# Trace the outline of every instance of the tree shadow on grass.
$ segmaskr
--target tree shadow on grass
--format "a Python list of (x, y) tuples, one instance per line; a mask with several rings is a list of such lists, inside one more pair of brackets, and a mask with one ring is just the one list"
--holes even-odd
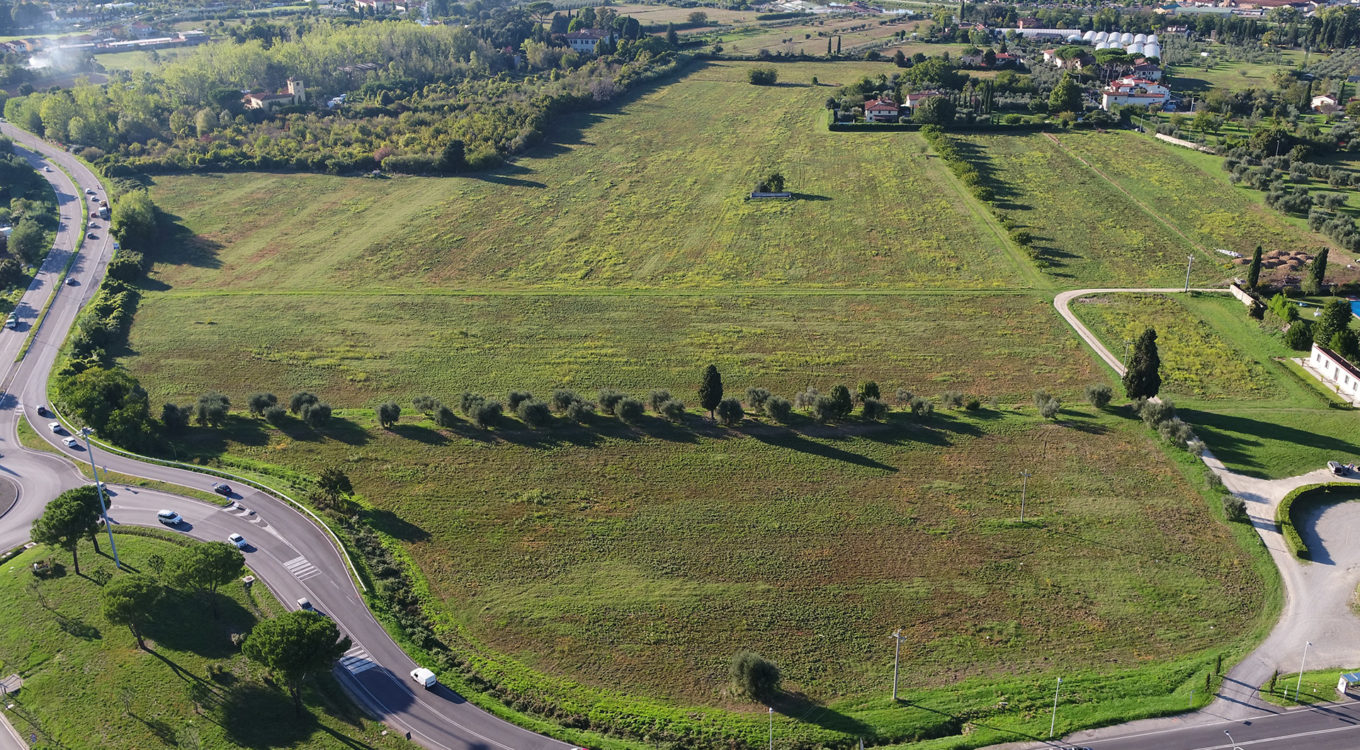
[(1192, 425), (1213, 455), (1238, 472), (1248, 476), (1266, 478), (1267, 474), (1259, 468), (1262, 464), (1255, 454), (1268, 440), (1290, 443), (1334, 454), (1360, 455), (1360, 445), (1345, 439), (1307, 431), (1267, 421), (1184, 408), (1177, 411), (1180, 417)]
[[(157, 209), (158, 239), (153, 249), (145, 254), (151, 262), (215, 269), (222, 267), (218, 255), (222, 248), (222, 244), (196, 234), (186, 226), (178, 215)], [(144, 288), (158, 290), (168, 289), (167, 285), (147, 278), (140, 284)]]
[(431, 535), (420, 527), (405, 520), (388, 510), (374, 509), (366, 509), (361, 511), (360, 515), (370, 526), (379, 531), (390, 535), (401, 541), (408, 542), (416, 542), (428, 540)]
[(393, 434), (405, 439), (412, 440), (428, 445), (446, 445), (449, 441), (447, 437), (436, 430), (417, 424), (396, 424), (386, 428)]
[(129, 710), (128, 715), (143, 725), (164, 745), (173, 747), (178, 745), (176, 729), (166, 722), (153, 718), (145, 718)]
[(770, 446), (784, 448), (815, 456), (843, 462), (862, 467), (895, 473), (899, 469), (861, 455), (821, 442), (807, 438), (792, 430), (773, 430), (764, 427), (757, 429), (748, 429), (738, 428), (742, 433)]
[(231, 743), (248, 748), (267, 748), (291, 746), (310, 738), (320, 724), (311, 711), (304, 711), (301, 717), (295, 714), (291, 699), (286, 692), (253, 683), (243, 683), (226, 692), (213, 712)]
[(767, 704), (775, 711), (797, 721), (815, 725), (827, 730), (842, 733), (851, 737), (870, 737), (875, 735), (873, 728), (859, 720), (829, 708), (812, 700), (803, 694), (782, 691)]
[(155, 608), (145, 631), (145, 635), (170, 650), (191, 652), (203, 657), (215, 659), (227, 658), (237, 652), (237, 647), (231, 643), (230, 633), (248, 631), (255, 621), (255, 617), (235, 600), (221, 593), (212, 594), (220, 617), (213, 619), (203, 597), (196, 594), (168, 591)]

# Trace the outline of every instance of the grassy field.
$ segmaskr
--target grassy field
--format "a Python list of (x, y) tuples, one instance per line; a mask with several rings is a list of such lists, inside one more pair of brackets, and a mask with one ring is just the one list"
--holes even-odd
[[(1218, 157), (1163, 144), (1138, 134), (1126, 131), (1112, 134), (1073, 133), (1057, 136), (1065, 148), (1082, 158), (1210, 253), (1218, 247), (1249, 255), (1258, 244), (1274, 249), (1307, 250), (1331, 243), (1324, 236), (1307, 231), (1306, 226), (1264, 206), (1257, 192), (1231, 186)], [(1213, 262), (1206, 256), (1202, 262)], [(1224, 276), (1235, 275), (1225, 270)], [(1338, 251), (1333, 247), (1333, 259)]]
[[(175, 249), (177, 265), (157, 268), (157, 278), (171, 286), (202, 285), (234, 289), (472, 288), (743, 287), (817, 286), (846, 288), (911, 287), (989, 288), (1022, 284), (1022, 273), (1000, 238), (980, 223), (915, 133), (846, 134), (827, 132), (822, 104), (832, 86), (888, 69), (881, 64), (782, 64), (788, 86), (756, 87), (744, 82), (749, 63), (718, 63), (695, 68), (692, 74), (616, 110), (566, 119), (559, 134), (566, 142), (521, 161), (510, 172), (461, 178), (380, 180), (271, 174), (159, 177), (153, 189), (154, 199), (200, 238)], [(771, 170), (782, 170), (795, 197), (792, 201), (750, 202), (745, 197), (755, 179)], [(817, 75), (826, 86), (803, 85)]]
[[(172, 593), (161, 606), (148, 633), (150, 652), (137, 649), (127, 628), (104, 621), (98, 606), (99, 586), (88, 577), (97, 568), (114, 573), (112, 560), (81, 544), (82, 575), (73, 574), (68, 553), (35, 548), (0, 567), (0, 674), (19, 673), (24, 679), (23, 689), (7, 699), (16, 705), (6, 715), (22, 734), (37, 733), (42, 747), (99, 748), (201, 747), (382, 748), (407, 745), (393, 735), (384, 736), (382, 725), (365, 719), (327, 674), (305, 691), (307, 713), (297, 720), (287, 694), (265, 684), (260, 669), (246, 660), (230, 642), (229, 634), (248, 631), (257, 620), (283, 611), (262, 586), (249, 597), (240, 584), (225, 586), (219, 593), (221, 620), (214, 620), (199, 600)], [(144, 570), (149, 555), (169, 556), (177, 547), (168, 541), (121, 534), (116, 539), (124, 566)], [(66, 575), (46, 580), (36, 579), (27, 566), (49, 554), (66, 563)]]
[(1289, 68), (1302, 63), (1305, 55), (1299, 50), (1280, 50), (1278, 62), (1247, 63), (1243, 62), (1216, 62), (1207, 69), (1199, 66), (1182, 65), (1170, 66), (1168, 73), (1168, 85), (1177, 92), (1206, 92), (1210, 89), (1217, 88), (1232, 91), (1250, 88), (1273, 88), (1270, 77), (1278, 70)]
[[(1195, 248), (1184, 238), (1142, 209), (1117, 187), (1071, 157), (1046, 134), (1037, 133), (963, 136), (957, 140), (972, 147), (966, 156), (984, 167), (998, 186), (999, 208), (1035, 236), (1035, 246), (1041, 248), (1050, 265), (1046, 270), (1063, 286), (1106, 284), (1135, 287), (1181, 284), (1185, 275), (1186, 254)], [(1203, 261), (1195, 269), (1191, 280), (1197, 284), (1215, 282), (1225, 274), (1220, 263), (1198, 253)], [(1062, 136), (1069, 148), (1081, 149), (1087, 141), (1107, 140), (1116, 145), (1124, 142), (1120, 134)], [(1175, 168), (1174, 157), (1150, 151), (1143, 155), (1154, 164)]]
[[(919, 22), (902, 21), (880, 25), (878, 19), (861, 16), (834, 18), (814, 17), (804, 24), (772, 27), (746, 26), (722, 32), (720, 39), (725, 53), (751, 55), (761, 50), (790, 54), (824, 55), (827, 51), (828, 38), (839, 36), (842, 50), (846, 51), (858, 45), (886, 40), (905, 28), (909, 36)], [(908, 43), (913, 49), (904, 53), (910, 56), (914, 51), (921, 51), (928, 55), (938, 55), (947, 51), (954, 55), (969, 45), (929, 44)]]
[(97, 55), (96, 61), (108, 71), (125, 70), (135, 73), (155, 71), (164, 64), (190, 52), (192, 48), (170, 48), (159, 50), (137, 50)]
[[(537, 433), (511, 426), (489, 436), (466, 425), (441, 431), (418, 417), (381, 431), (368, 411), (345, 411), (340, 439), (237, 422), (231, 454), (315, 471), (341, 464), (369, 504), (372, 523), (405, 544), (443, 610), (444, 634), (478, 653), (500, 654), (545, 676), (533, 683), (583, 702), (624, 694), (656, 696), (685, 705), (743, 709), (725, 689), (726, 660), (740, 647), (757, 648), (782, 666), (790, 690), (847, 719), (796, 730), (818, 742), (858, 722), (890, 737), (939, 723), (939, 715), (886, 711), (879, 700), (892, 659), (882, 634), (903, 626), (912, 636), (902, 658), (911, 700), (960, 712), (979, 711), (1004, 726), (1035, 731), (1038, 725), (1026, 711), (996, 709), (998, 694), (1041, 695), (1046, 675), (1088, 673), (1088, 688), (1070, 698), (1081, 715), (1127, 710), (1135, 693), (1154, 706), (1182, 702), (1208, 655), (1265, 624), (1258, 613), (1273, 609), (1251, 562), (1173, 463), (1150, 441), (1140, 422), (1070, 407), (1055, 425), (1014, 410), (946, 413), (922, 424), (898, 415), (889, 426), (830, 428), (803, 421), (792, 430), (753, 423), (739, 431), (719, 430), (696, 418), (677, 428), (650, 419), (633, 429), (603, 418), (597, 426)], [(1106, 678), (1130, 681), (1119, 709), (1094, 685)], [(1031, 469), (1026, 524), (1019, 523), (1019, 471)], [(738, 712), (731, 732), (755, 735), (764, 719)], [(1170, 671), (1155, 679), (1140, 669), (1154, 660)]]
[(1074, 303), (1073, 308), (1112, 351), (1122, 352), (1122, 342), (1149, 325), (1157, 328), (1159, 352), (1163, 360), (1163, 394), (1176, 402), (1181, 417), (1192, 423), (1211, 451), (1233, 471), (1264, 477), (1286, 477), (1320, 468), (1329, 460), (1360, 461), (1360, 444), (1353, 438), (1359, 414), (1345, 407), (1288, 359), (1307, 355), (1287, 349), (1277, 333), (1247, 317), (1243, 307), (1228, 295), (1156, 296), (1118, 295)]
[(934, 396), (946, 389), (1022, 401), (1037, 387), (1074, 395), (1097, 374), (1044, 298), (1030, 295), (982, 295), (963, 298), (947, 295), (770, 295), (766, 296), (570, 295), (225, 295), (171, 292), (147, 295), (132, 332), (127, 363), (158, 403), (191, 401), (206, 390), (220, 389), (241, 405), (252, 390), (313, 390), (337, 405), (361, 406), (396, 396), (402, 402), (426, 392), (448, 401), (464, 390), (503, 395), (509, 389), (526, 389), (546, 395), (555, 387), (573, 387), (591, 394), (607, 386), (643, 395), (651, 388), (668, 388), (693, 405), (701, 363), (717, 362), (732, 390), (759, 385), (789, 396), (811, 385), (827, 390), (836, 382), (879, 381), (889, 392), (898, 387)]
[(1277, 677), (1274, 691), (1268, 689), (1268, 684), (1261, 686), (1260, 693), (1263, 699), (1273, 704), (1286, 707), (1293, 707), (1301, 705), (1324, 705), (1341, 701), (1346, 699), (1336, 692), (1336, 686), (1341, 675), (1356, 670), (1344, 669), (1327, 669), (1303, 672), (1301, 678), (1298, 672), (1284, 674)]

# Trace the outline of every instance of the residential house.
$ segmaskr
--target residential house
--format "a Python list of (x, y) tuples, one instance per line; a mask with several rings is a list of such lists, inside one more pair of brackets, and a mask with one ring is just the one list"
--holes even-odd
[(1101, 108), (1109, 111), (1113, 106), (1128, 105), (1149, 106), (1160, 109), (1168, 102), (1170, 94), (1168, 88), (1155, 82), (1130, 76), (1126, 76), (1113, 81), (1103, 89)]
[(279, 108), (300, 105), (306, 101), (306, 93), (302, 81), (290, 77), (287, 81), (287, 88), (286, 92), (268, 93), (248, 93), (241, 99), (247, 110), (260, 110), (271, 112)]
[(869, 122), (898, 122), (900, 114), (900, 108), (898, 104), (889, 99), (872, 99), (863, 105), (865, 120)]
[(393, 11), (395, 9), (392, 0), (355, 0), (355, 6), (357, 10), (362, 11), (366, 10), (375, 13), (384, 13)]
[(1319, 95), (1311, 97), (1310, 106), (1313, 111), (1324, 113), (1329, 113), (1336, 110), (1338, 103), (1336, 98), (1330, 95)]
[(613, 33), (600, 29), (583, 29), (566, 34), (564, 38), (573, 51), (588, 53), (594, 53), (599, 42), (604, 41), (613, 42)]
[(1354, 403), (1360, 400), (1360, 370), (1344, 358), (1327, 348), (1314, 343), (1306, 364), (1307, 368), (1325, 384), (1335, 389), (1340, 395)]
[(1040, 27), (1040, 20), (1034, 17), (1023, 17), (1018, 19), (1017, 23), (1018, 29), (1032, 29)]
[(1158, 82), (1162, 79), (1163, 73), (1162, 69), (1157, 65), (1144, 61), (1134, 65), (1132, 69), (1132, 77), (1150, 81)]

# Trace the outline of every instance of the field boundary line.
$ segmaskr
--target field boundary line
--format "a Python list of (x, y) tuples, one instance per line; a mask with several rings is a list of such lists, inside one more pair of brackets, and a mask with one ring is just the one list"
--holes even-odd
[[(1103, 172), (1067, 148), (1052, 133), (1044, 133), (1063, 153), (1076, 160), (1099, 176), (1123, 194), (1143, 211), (1181, 237), (1193, 248), (1208, 256), (1210, 251), (1191, 239), (1176, 226), (1162, 217)], [(1136, 289), (1127, 290), (1106, 290), (1109, 291), (1141, 291)]]

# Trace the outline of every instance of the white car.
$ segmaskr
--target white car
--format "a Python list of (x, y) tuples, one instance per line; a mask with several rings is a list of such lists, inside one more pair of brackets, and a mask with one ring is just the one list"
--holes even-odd
[(1336, 461), (1328, 461), (1327, 464), (1328, 469), (1334, 474), (1339, 476), (1343, 476), (1349, 473), (1349, 467), (1346, 465)]
[(160, 510), (157, 515), (157, 518), (161, 523), (172, 526), (176, 526), (181, 523), (182, 517), (176, 512), (169, 510)]
[(231, 533), (228, 538), (229, 543), (234, 545), (239, 549), (246, 549), (247, 543), (243, 536), (238, 533)]
[(60, 422), (53, 422), (49, 423), (48, 427), (52, 433), (57, 434), (63, 434), (64, 430)]
[(63, 442), (69, 448), (73, 449), (79, 447), (79, 442), (73, 437), (66, 437)]
[(307, 597), (303, 597), (296, 600), (300, 609), (305, 610), (312, 610), (312, 605)]

